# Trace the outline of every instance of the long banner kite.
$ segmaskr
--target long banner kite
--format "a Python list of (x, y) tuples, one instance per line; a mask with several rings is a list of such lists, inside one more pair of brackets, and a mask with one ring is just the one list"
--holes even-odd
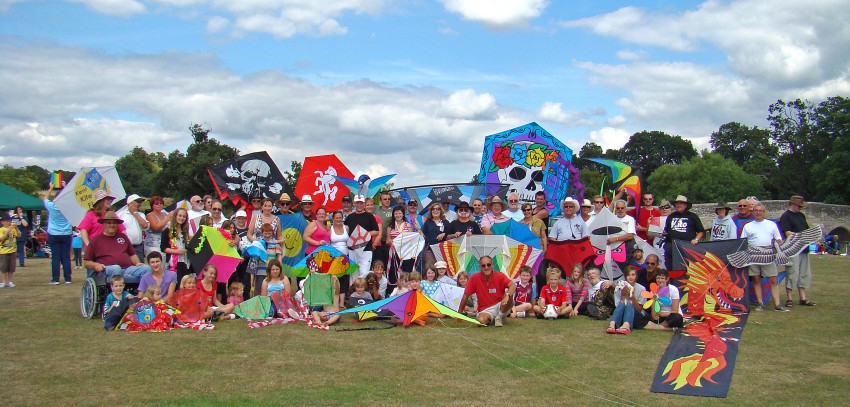
[(747, 282), (747, 272), (745, 268), (737, 268), (728, 264), (727, 255), (747, 249), (746, 239), (705, 242), (695, 246), (683, 241), (676, 241), (672, 269), (685, 272), (670, 272), (679, 277), (672, 280), (681, 292), (681, 302), (686, 321), (684, 328), (675, 333), (657, 368), (651, 389), (652, 392), (726, 398), (730, 386), (742, 332), (748, 317), (746, 296)]

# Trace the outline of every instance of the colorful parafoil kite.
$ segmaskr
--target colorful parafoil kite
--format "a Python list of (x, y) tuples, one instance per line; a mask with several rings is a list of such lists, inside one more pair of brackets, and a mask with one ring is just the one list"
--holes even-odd
[(458, 319), (473, 323), (480, 326), (482, 324), (476, 320), (451, 309), (429, 298), (420, 291), (408, 291), (408, 292), (382, 300), (373, 302), (359, 307), (352, 308), (336, 313), (336, 315), (381, 310), (390, 312), (401, 320), (403, 325), (407, 326), (411, 323), (429, 312), (440, 313)]

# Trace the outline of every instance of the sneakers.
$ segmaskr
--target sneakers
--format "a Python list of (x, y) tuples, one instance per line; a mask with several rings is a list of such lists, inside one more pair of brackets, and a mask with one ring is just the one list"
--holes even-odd
[(12, 282), (8, 282), (10, 283), (6, 283), (6, 287), (13, 287), (17, 286)]
[(0, 283), (0, 288), (2, 288), (6, 287), (6, 284), (4, 283)]
[(502, 327), (503, 326), (503, 322), (502, 318), (503, 318), (501, 313), (498, 313), (495, 317), (494, 326), (498, 327)]
[(72, 284), (72, 282), (70, 281), (65, 281), (65, 284), (68, 285)]
[(524, 318), (526, 316), (526, 312), (524, 311), (520, 311), (516, 313), (517, 318)]
[(58, 285), (61, 284), (57, 281), (51, 281), (50, 280), (49, 285)]
[(760, 304), (755, 307), (755, 311), (764, 311), (764, 306)]
[(778, 305), (774, 307), (774, 311), (781, 312), (790, 312), (790, 310), (780, 305)]

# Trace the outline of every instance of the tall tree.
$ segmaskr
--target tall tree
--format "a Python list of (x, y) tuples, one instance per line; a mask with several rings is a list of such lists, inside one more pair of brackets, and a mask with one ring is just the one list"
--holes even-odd
[(619, 159), (624, 162), (638, 167), (646, 178), (650, 176), (656, 169), (665, 164), (678, 164), (698, 155), (690, 141), (678, 136), (672, 136), (660, 131), (642, 131), (632, 135), (629, 140), (620, 151)]
[(51, 175), (50, 171), (37, 165), (29, 165), (19, 169), (29, 174), (32, 179), (42, 188), (46, 187), (50, 179)]
[(648, 189), (653, 192), (656, 196), (672, 200), (676, 196), (680, 194), (687, 196), (689, 201), (699, 203), (737, 200), (741, 197), (750, 195), (761, 196), (763, 192), (759, 176), (745, 172), (740, 166), (716, 153), (712, 153), (704, 150), (700, 156), (695, 157), (680, 164), (666, 164), (660, 167), (647, 178)]
[(826, 203), (845, 204), (850, 200), (850, 98), (842, 97), (831, 97), (819, 105), (815, 111), (818, 132), (823, 133), (820, 139), (830, 139), (834, 140), (827, 156), (812, 169), (814, 189), (814, 196), (805, 198), (821, 201)]
[[(208, 130), (196, 124), (190, 128), (194, 142), (188, 147), (185, 156), (180, 150), (174, 150), (165, 157), (162, 164), (162, 169), (156, 177), (154, 183), (156, 192), (179, 199), (186, 198), (192, 195), (210, 193), (214, 191), (212, 182), (207, 172), (207, 168), (237, 156), (239, 152), (236, 148), (221, 143), (216, 139), (208, 137)], [(195, 131), (199, 129), (203, 131)]]
[(166, 158), (162, 152), (156, 152), (148, 153), (141, 147), (137, 146), (126, 155), (121, 157), (116, 161), (115, 166), (120, 176), (125, 189), (129, 193), (135, 193), (144, 196), (150, 196), (155, 194), (154, 182), (159, 173)]
[(771, 182), (776, 171), (778, 154), (778, 147), (771, 143), (769, 130), (750, 127), (737, 122), (732, 122), (721, 125), (719, 129), (711, 134), (710, 141), (713, 151), (741, 166), (747, 172), (759, 176), (762, 180), (764, 188), (772, 197), (777, 190)]
[[(298, 161), (294, 160), (290, 162), (290, 169), (285, 171), (284, 171), (283, 175), (286, 181), (289, 186), (290, 191), (294, 191), (298, 179), (300, 175), (302, 169), (303, 163)], [(300, 197), (293, 197), (294, 199), (298, 199)]]
[(9, 165), (3, 165), (0, 169), (0, 182), (1, 182), (19, 191), (33, 196), (37, 196), (37, 191), (47, 187), (47, 181), (45, 181), (40, 185), (39, 182), (31, 171), (28, 171), (24, 168), (15, 168)]

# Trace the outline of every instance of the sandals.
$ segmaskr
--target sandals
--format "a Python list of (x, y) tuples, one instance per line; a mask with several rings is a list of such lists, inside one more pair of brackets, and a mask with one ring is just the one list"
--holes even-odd
[[(794, 305), (792, 300), (790, 299), (788, 299), (785, 303), (785, 307), (792, 307)], [(803, 303), (801, 300), (801, 305), (803, 305)]]
[(614, 334), (619, 333), (617, 329), (613, 328), (609, 328), (604, 332), (607, 334)]
[(624, 335), (630, 335), (631, 331), (631, 329), (627, 328), (616, 329), (616, 333)]
[(805, 300), (801, 300), (799, 301), (799, 305), (806, 306), (814, 306), (817, 304), (807, 299)]

